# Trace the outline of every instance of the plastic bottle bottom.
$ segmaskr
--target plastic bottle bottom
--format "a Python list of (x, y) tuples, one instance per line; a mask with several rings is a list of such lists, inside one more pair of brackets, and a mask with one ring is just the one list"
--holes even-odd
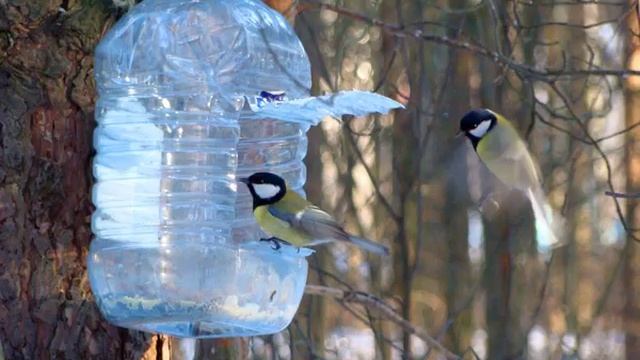
[(128, 244), (95, 238), (92, 244), (89, 256), (89, 278), (99, 307), (104, 316), (115, 325), (139, 330), (166, 334), (181, 337), (207, 338), (271, 334), (286, 328), (294, 316), (303, 294), (307, 273), (307, 262), (304, 256), (293, 250), (273, 251), (267, 244), (253, 243), (245, 246), (176, 240), (168, 243), (146, 244)]
[[(280, 325), (266, 325), (260, 321), (241, 321), (223, 313), (212, 313), (191, 303), (179, 304), (159, 303), (146, 311), (139, 311), (144, 300), (139, 300), (138, 310), (119, 311), (120, 317), (110, 317), (109, 321), (117, 326), (155, 333), (160, 333), (178, 337), (201, 338), (211, 338), (245, 336), (255, 336), (276, 333), (284, 329), (291, 322), (284, 318), (280, 319)], [(121, 304), (128, 303), (134, 306), (137, 301), (126, 297), (119, 299), (113, 299)], [(167, 316), (165, 309), (171, 309), (177, 314)], [(229, 317), (225, 322), (224, 317)]]

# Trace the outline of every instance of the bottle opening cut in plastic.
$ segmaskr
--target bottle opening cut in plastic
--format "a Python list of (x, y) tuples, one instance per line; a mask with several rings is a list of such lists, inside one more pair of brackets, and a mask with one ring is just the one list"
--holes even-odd
[(298, 38), (281, 15), (255, 0), (146, 0), (135, 7), (112, 28), (95, 51), (95, 73), (99, 96), (96, 108), (94, 175), (93, 202), (97, 206), (92, 218), (93, 239), (88, 260), (90, 284), (102, 314), (114, 325), (183, 337), (225, 337), (269, 334), (283, 330), (292, 321), (301, 300), (307, 276), (307, 257), (313, 251), (285, 246), (277, 251), (258, 239), (266, 237), (252, 218), (252, 200), (246, 188), (235, 183), (237, 178), (258, 171), (269, 171), (283, 176), (294, 191), (302, 192), (306, 175), (303, 160), (307, 147), (306, 131), (325, 116), (362, 115), (371, 112), (384, 113), (403, 105), (374, 93), (352, 91), (310, 98), (310, 63)]

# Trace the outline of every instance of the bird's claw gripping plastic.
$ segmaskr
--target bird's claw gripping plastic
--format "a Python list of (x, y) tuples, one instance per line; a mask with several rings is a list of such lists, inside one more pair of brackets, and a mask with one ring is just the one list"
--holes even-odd
[(273, 244), (272, 247), (273, 250), (279, 250), (281, 247), (281, 243), (286, 243), (286, 242), (276, 237), (272, 237), (268, 238), (261, 238), (260, 241), (262, 241), (269, 242)]

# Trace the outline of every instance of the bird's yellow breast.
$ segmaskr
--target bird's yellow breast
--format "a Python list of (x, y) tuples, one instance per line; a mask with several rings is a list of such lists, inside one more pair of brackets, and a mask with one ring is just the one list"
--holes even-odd
[(306, 234), (295, 229), (287, 222), (273, 216), (268, 210), (268, 206), (258, 206), (253, 212), (256, 220), (263, 230), (271, 235), (287, 242), (295, 246), (305, 246), (313, 240)]

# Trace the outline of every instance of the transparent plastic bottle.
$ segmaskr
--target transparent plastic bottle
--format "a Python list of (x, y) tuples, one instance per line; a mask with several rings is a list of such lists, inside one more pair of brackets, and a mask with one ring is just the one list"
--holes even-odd
[(98, 45), (95, 56), (95, 74), (99, 96), (96, 108), (96, 116), (93, 200), (96, 208), (92, 221), (94, 235), (88, 261), (91, 286), (102, 314), (115, 325), (187, 337), (221, 337), (266, 334), (280, 331), (289, 324), (300, 302), (307, 276), (307, 253), (285, 248), (277, 253), (258, 239), (264, 236), (251, 217), (251, 199), (247, 190), (235, 178), (264, 170), (280, 174), (299, 192), (304, 184), (305, 170), (302, 160), (306, 153), (309, 122), (247, 118), (243, 109), (243, 97), (264, 90), (284, 90), (290, 98), (307, 97), (310, 86), (310, 65), (299, 39), (281, 16), (256, 0), (144, 0), (120, 20)]

